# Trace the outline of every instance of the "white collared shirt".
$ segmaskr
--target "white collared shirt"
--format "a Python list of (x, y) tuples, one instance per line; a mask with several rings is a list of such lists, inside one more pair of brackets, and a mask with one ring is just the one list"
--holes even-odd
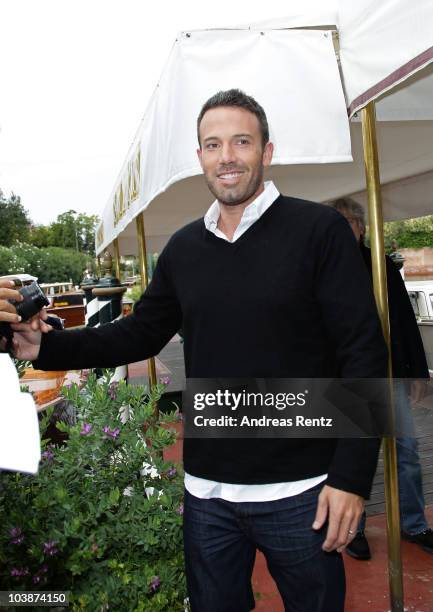
[[(272, 501), (299, 494), (315, 486), (327, 478), (327, 474), (299, 481), (265, 484), (238, 484), (222, 483), (193, 476), (185, 472), (185, 487), (190, 494), (203, 499), (218, 498), (233, 502), (255, 502)], [(235, 242), (246, 231), (251, 227), (276, 200), (280, 194), (272, 181), (267, 181), (263, 192), (250, 204), (245, 208), (242, 217), (231, 242)], [(217, 227), (220, 214), (220, 206), (217, 200), (211, 205), (204, 218), (205, 227), (217, 237), (229, 241), (228, 237)]]
[[(244, 210), (239, 224), (236, 229), (231, 242), (234, 242), (254, 224), (273, 203), (280, 195), (277, 189), (272, 181), (267, 181), (263, 192), (252, 202)], [(217, 226), (220, 215), (220, 204), (216, 199), (207, 212), (204, 218), (205, 228), (216, 236), (230, 242), (228, 238)]]

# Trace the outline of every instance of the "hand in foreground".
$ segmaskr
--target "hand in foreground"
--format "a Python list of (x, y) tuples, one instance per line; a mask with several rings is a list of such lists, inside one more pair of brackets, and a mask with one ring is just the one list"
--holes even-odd
[(356, 534), (360, 518), (364, 508), (364, 499), (358, 495), (350, 493), (325, 485), (319, 495), (316, 515), (312, 527), (316, 530), (320, 529), (328, 517), (328, 528), (326, 538), (323, 544), (322, 549), (327, 552), (335, 551), (342, 552)]
[(12, 299), (18, 302), (22, 302), (22, 295), (18, 291), (14, 289), (14, 282), (7, 279), (0, 279), (0, 322), (16, 323), (22, 320), (17, 314), (15, 307), (11, 304), (10, 304), (8, 300)]
[(52, 326), (46, 323), (49, 315), (44, 307), (41, 311), (30, 320), (31, 328), (34, 332), (39, 330), (43, 333), (46, 333), (52, 330), (54, 328)]
[(34, 330), (32, 327), (33, 322), (28, 322), (26, 323), (11, 324), (14, 334), (12, 342), (12, 351), (15, 358), (19, 359), (32, 361), (36, 360), (39, 354), (42, 335), (41, 329)]

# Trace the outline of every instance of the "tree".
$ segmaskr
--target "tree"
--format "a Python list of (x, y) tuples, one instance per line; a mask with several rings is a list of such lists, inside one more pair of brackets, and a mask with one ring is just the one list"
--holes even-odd
[(17, 253), (15, 249), (7, 247), (0, 246), (0, 276), (12, 274), (27, 273), (27, 262), (24, 257)]
[(21, 203), (20, 197), (12, 193), (10, 198), (5, 198), (3, 193), (0, 189), (0, 245), (8, 247), (18, 240), (24, 242), (28, 240), (29, 236), (30, 220), (27, 212)]
[(72, 280), (75, 285), (79, 284), (82, 280), (84, 271), (87, 267), (87, 261), (88, 259), (86, 255), (69, 249), (62, 249), (58, 247), (51, 247), (44, 249), (39, 249), (40, 253), (40, 266), (37, 270), (37, 275), (40, 282), (59, 282)]
[(433, 216), (426, 216), (418, 218), (401, 221), (389, 222), (384, 224), (384, 233), (386, 246), (390, 247), (392, 240), (396, 240), (399, 248), (412, 248), (433, 247)]
[(83, 252), (93, 256), (95, 255), (94, 245), (95, 229), (99, 220), (96, 215), (88, 215), (84, 213), (78, 214), (75, 210), (70, 210), (57, 217), (56, 221), (49, 226), (47, 236), (42, 233), (40, 229), (37, 230), (37, 235), (35, 235), (35, 240), (44, 240), (48, 243), (43, 246), (55, 246), (63, 248), (72, 249), (79, 252)]
[(95, 258), (95, 237), (96, 227), (99, 222), (99, 217), (96, 215), (89, 215), (82, 213), (80, 213), (77, 218), (81, 241), (82, 249), (81, 247), (82, 252), (86, 253)]
[(31, 227), (29, 239), (30, 244), (40, 248), (45, 248), (51, 246), (51, 231), (49, 226), (41, 225), (37, 225)]

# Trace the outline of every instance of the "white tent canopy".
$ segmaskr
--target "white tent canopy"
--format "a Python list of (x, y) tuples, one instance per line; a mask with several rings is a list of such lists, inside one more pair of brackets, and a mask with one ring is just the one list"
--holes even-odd
[[(383, 0), (378, 8), (369, 0), (363, 0), (354, 7), (343, 1), (336, 11), (334, 2), (317, 13), (307, 10), (303, 17), (298, 10), (286, 19), (237, 29), (188, 32), (180, 34), (121, 171), (97, 232), (97, 253), (103, 251), (117, 237), (122, 255), (136, 253), (135, 216), (143, 211), (149, 251), (161, 250), (171, 234), (184, 224), (203, 215), (212, 200), (203, 180), (196, 156), (196, 117), (204, 101), (217, 90), (238, 87), (254, 96), (266, 109), (275, 146), (274, 161), (269, 173), (282, 193), (323, 202), (342, 195), (354, 195), (363, 204), (365, 183), (359, 118), (349, 123), (346, 107), (353, 113), (368, 100), (377, 98), (378, 132), (385, 219), (390, 220), (425, 215), (433, 211), (431, 183), (433, 179), (433, 70), (428, 64), (433, 60), (433, 34), (429, 26), (433, 21), (433, 4), (423, 0), (414, 7), (405, 0)], [(335, 21), (339, 29), (342, 84), (330, 32), (319, 29), (292, 29), (288, 28), (327, 26)], [(349, 153), (352, 140), (353, 162)]]

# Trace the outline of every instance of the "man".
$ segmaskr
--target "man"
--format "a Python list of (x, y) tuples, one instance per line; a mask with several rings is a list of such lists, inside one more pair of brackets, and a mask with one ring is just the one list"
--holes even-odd
[[(403, 280), (394, 263), (388, 256), (386, 262), (388, 296), (390, 321), (392, 367), (395, 380), (394, 391), (396, 418), (405, 435), (397, 438), (397, 450), (400, 514), (403, 539), (420, 545), (426, 552), (433, 553), (433, 531), (429, 528), (425, 514), (425, 506), (422, 483), (422, 475), (417, 442), (408, 393), (404, 379), (414, 379), (412, 385), (412, 395), (416, 398), (419, 393), (419, 379), (429, 379), (429, 372), (421, 337), (412, 307)], [(358, 244), (366, 266), (371, 278), (372, 274), (371, 252), (364, 244), (364, 237), (366, 228), (364, 210), (360, 204), (349, 198), (340, 198), (330, 205), (342, 214), (348, 221)], [(346, 548), (348, 554), (357, 560), (367, 560), (371, 558), (370, 548), (365, 533), (366, 516), (363, 512), (356, 536)]]
[[(386, 353), (369, 280), (348, 226), (338, 213), (317, 204), (281, 196), (272, 183), (264, 184), (264, 169), (270, 165), (273, 152), (266, 116), (260, 104), (237, 89), (218, 93), (206, 102), (198, 117), (199, 158), (207, 184), (216, 200), (205, 216), (176, 232), (160, 255), (151, 283), (134, 308), (132, 316), (101, 328), (48, 333), (42, 337), (22, 324), (16, 326), (15, 351), (35, 361), (40, 368), (106, 367), (137, 361), (158, 353), (182, 325), (187, 378), (285, 377), (380, 377), (386, 374)], [(256, 548), (262, 550), (288, 611), (338, 612), (344, 609), (344, 567), (340, 553), (354, 535), (376, 469), (378, 440), (278, 439), (184, 439), (185, 496), (184, 537), (188, 592), (193, 612), (245, 612), (253, 607), (250, 579)], [(350, 322), (344, 314), (354, 299), (360, 305)]]

